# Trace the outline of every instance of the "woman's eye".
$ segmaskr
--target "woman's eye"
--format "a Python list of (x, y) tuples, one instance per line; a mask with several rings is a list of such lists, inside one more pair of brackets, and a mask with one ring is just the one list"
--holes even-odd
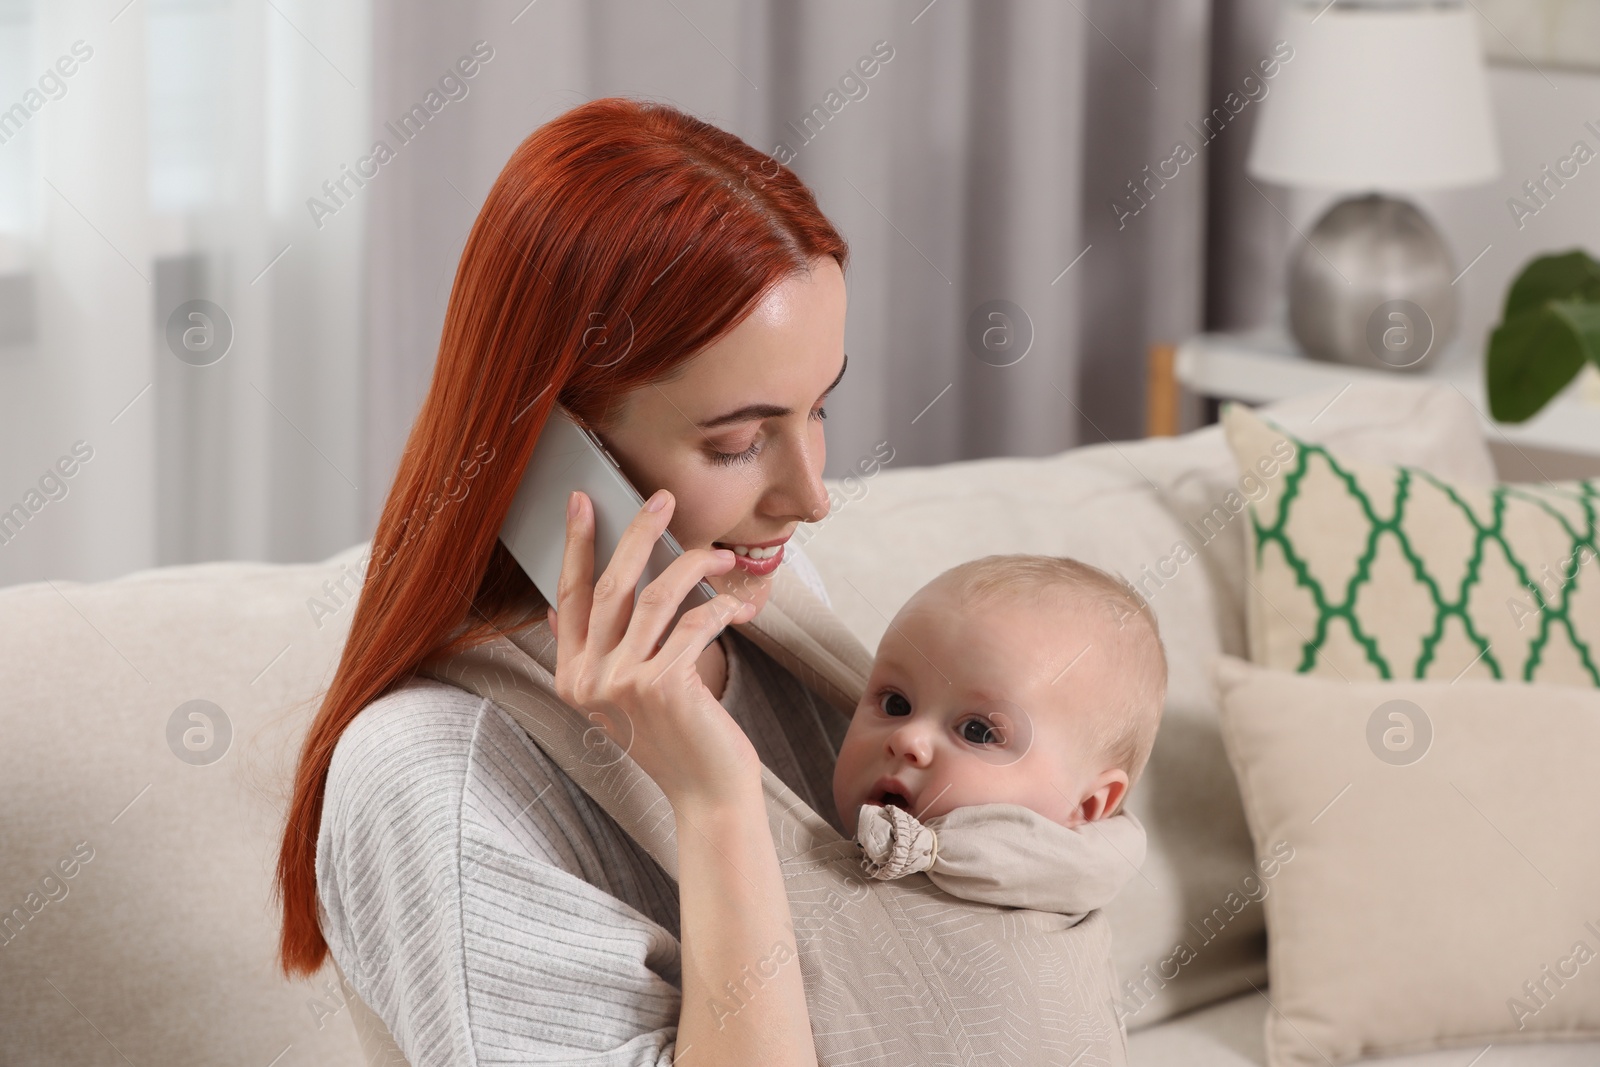
[(713, 462), (724, 465), (732, 465), (752, 461), (760, 450), (760, 442), (753, 442), (750, 447), (741, 452), (732, 453), (713, 450), (711, 456)]
[(812, 417), (820, 421), (826, 419), (827, 415), (825, 407), (819, 407), (811, 413)]
[(908, 699), (901, 694), (892, 691), (884, 693), (880, 698), (880, 708), (887, 714), (893, 716), (905, 716), (911, 713), (911, 705)]
[(1003, 734), (981, 719), (970, 719), (962, 727), (962, 737), (969, 742), (982, 745), (1003, 743)]

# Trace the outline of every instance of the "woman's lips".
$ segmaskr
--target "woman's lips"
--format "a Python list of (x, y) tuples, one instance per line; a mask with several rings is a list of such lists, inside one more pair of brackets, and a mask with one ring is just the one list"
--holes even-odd
[(754, 576), (765, 576), (774, 572), (783, 559), (784, 545), (789, 538), (785, 537), (761, 544), (751, 544), (724, 542), (713, 542), (714, 547), (726, 548), (735, 552), (737, 567)]
[(782, 561), (784, 549), (781, 544), (772, 550), (773, 554), (764, 558), (756, 558), (748, 554), (741, 554), (735, 549), (736, 556), (735, 565), (751, 575), (760, 576), (769, 575), (774, 572)]

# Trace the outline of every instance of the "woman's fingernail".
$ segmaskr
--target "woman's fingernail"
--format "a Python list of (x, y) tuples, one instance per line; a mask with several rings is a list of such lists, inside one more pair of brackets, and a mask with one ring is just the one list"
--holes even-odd
[(646, 510), (650, 512), (655, 512), (659, 511), (664, 507), (668, 497), (667, 491), (663, 489), (657, 491), (650, 498), (646, 506)]
[(737, 557), (732, 550), (720, 548), (713, 550), (720, 560), (731, 560)]
[(569, 519), (576, 518), (579, 512), (579, 499), (577, 490), (569, 493), (569, 500), (567, 514)]

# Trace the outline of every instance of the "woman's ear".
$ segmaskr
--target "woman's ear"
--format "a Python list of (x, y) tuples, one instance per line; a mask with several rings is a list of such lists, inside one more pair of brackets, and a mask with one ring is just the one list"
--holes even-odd
[(1126, 794), (1129, 784), (1129, 778), (1126, 772), (1119, 768), (1112, 768), (1102, 772), (1094, 781), (1080, 802), (1077, 813), (1082, 824), (1108, 817), (1116, 812)]

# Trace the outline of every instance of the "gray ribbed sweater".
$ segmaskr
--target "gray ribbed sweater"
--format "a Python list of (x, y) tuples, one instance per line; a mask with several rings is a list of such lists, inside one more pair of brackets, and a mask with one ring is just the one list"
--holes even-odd
[[(681, 995), (677, 886), (664, 871), (562, 772), (508, 715), (488, 700), (433, 680), (415, 679), (363, 708), (342, 736), (333, 755), (317, 846), (318, 892), (329, 949), (358, 994), (387, 1024), (412, 1067), (553, 1063), (583, 1067), (671, 1064)], [(722, 702), (751, 739), (763, 762), (821, 816), (838, 828), (830, 781), (843, 731), (824, 729), (819, 700), (747, 639), (730, 630), (723, 633), (729, 671)]]

